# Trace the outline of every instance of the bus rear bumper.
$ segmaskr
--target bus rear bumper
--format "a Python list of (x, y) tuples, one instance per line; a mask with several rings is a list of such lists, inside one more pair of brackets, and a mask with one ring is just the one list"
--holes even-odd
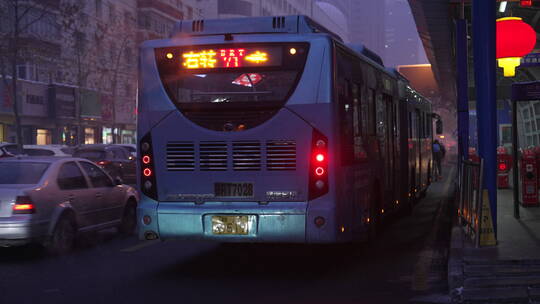
[[(267, 205), (261, 205), (255, 202), (251, 203), (241, 202), (215, 202), (198, 205), (191, 203), (162, 202), (157, 209), (157, 224), (159, 228), (159, 238), (164, 239), (209, 240), (224, 242), (279, 242), (302, 243), (306, 242), (306, 216), (307, 202), (273, 202)], [(225, 217), (246, 216), (248, 227), (246, 234), (217, 234), (213, 223), (216, 217)]]

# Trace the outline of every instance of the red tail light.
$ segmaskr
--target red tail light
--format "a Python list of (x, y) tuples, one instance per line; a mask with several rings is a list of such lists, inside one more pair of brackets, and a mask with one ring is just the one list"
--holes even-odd
[(142, 193), (151, 198), (157, 200), (157, 189), (155, 172), (154, 167), (153, 159), (152, 143), (150, 133), (141, 138), (140, 143), (140, 149), (142, 157), (140, 163), (140, 186)]
[(26, 196), (17, 196), (16, 201), (12, 208), (13, 212), (13, 214), (30, 214), (35, 213), (35, 207), (30, 197)]
[(530, 0), (520, 0), (520, 6), (524, 7), (528, 7), (532, 6), (532, 2), (534, 1)]
[(328, 192), (328, 141), (327, 137), (317, 130), (313, 130), (312, 140), (310, 166), (309, 191), (309, 200), (312, 200), (325, 194)]
[(151, 169), (147, 168), (146, 167), (143, 171), (144, 176), (146, 177), (150, 177), (152, 174), (152, 173)]
[(111, 161), (100, 161), (96, 163), (101, 166), (105, 166), (111, 163), (109, 162)]

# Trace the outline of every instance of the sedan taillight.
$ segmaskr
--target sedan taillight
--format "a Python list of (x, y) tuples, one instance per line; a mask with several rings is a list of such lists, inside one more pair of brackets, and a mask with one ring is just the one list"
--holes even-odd
[(110, 161), (106, 161), (105, 160), (97, 162), (98, 165), (103, 167), (104, 166), (105, 166), (111, 163)]
[(30, 214), (35, 213), (35, 207), (30, 197), (28, 196), (17, 196), (16, 201), (12, 208), (13, 212), (13, 214)]

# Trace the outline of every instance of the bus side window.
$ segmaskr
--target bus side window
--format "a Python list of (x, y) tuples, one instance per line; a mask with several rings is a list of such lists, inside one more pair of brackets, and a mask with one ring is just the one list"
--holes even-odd
[(369, 135), (375, 135), (376, 133), (376, 106), (375, 108), (376, 91), (373, 89), (368, 89), (368, 113), (367, 117), (368, 123), (368, 129), (367, 131)]
[(360, 108), (361, 132), (362, 136), (364, 136), (368, 135), (368, 115), (369, 111), (368, 104), (367, 89), (363, 83), (360, 87)]
[(352, 91), (352, 69), (355, 58), (338, 48), (337, 57), (337, 79), (336, 83), (337, 89), (338, 122), (340, 129), (340, 137), (341, 163), (344, 165), (349, 165), (353, 163), (354, 155), (354, 143), (355, 127)]
[(359, 94), (359, 86), (355, 83), (353, 83), (351, 87), (352, 98), (353, 106), (353, 114), (354, 120), (353, 126), (354, 132), (354, 136), (360, 136), (362, 132), (361, 117), (361, 102)]
[(412, 139), (413, 137), (413, 112), (408, 112), (408, 138)]
[(342, 78), (338, 79), (338, 95), (339, 119), (341, 138), (341, 154), (342, 164), (351, 164), (353, 159), (353, 147), (355, 130), (353, 102), (350, 92), (351, 88), (351, 84), (349, 80)]

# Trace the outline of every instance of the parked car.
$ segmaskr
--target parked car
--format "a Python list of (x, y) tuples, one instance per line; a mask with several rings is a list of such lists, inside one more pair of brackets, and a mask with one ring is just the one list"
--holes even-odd
[(64, 145), (23, 145), (23, 154), (29, 156), (71, 156), (71, 153), (68, 153), (70, 148)]
[(0, 158), (13, 157), (14, 155), (7, 151), (5, 147), (0, 147)]
[(0, 148), (2, 148), (9, 153), (14, 155), (17, 154), (17, 146), (15, 143), (1, 142), (0, 143)]
[(9, 172), (9, 174), (0, 174), (0, 246), (12, 246), (35, 242), (41, 243), (55, 253), (65, 253), (71, 249), (78, 233), (98, 230), (116, 226), (122, 233), (133, 233), (136, 226), (136, 207), (139, 199), (135, 189), (115, 181), (98, 166), (87, 160), (79, 158), (63, 157), (12, 157), (0, 160), (0, 172)]
[(73, 153), (73, 157), (79, 157), (88, 159), (94, 162), (103, 168), (109, 174), (114, 178), (119, 177), (125, 184), (136, 184), (136, 167), (135, 158), (131, 156), (127, 150), (120, 146), (109, 144), (94, 144), (90, 145), (85, 145), (77, 147)]
[(136, 157), (137, 155), (137, 146), (134, 144), (118, 144), (118, 146), (120, 146), (124, 148), (129, 151), (132, 156)]
[[(65, 145), (23, 145), (23, 150), (21, 155), (32, 156), (71, 156), (72, 152), (72, 148)], [(8, 153), (15, 155), (19, 155), (17, 149), (17, 145), (13, 143), (8, 143), (2, 142), (0, 144), (0, 148), (4, 148)]]

